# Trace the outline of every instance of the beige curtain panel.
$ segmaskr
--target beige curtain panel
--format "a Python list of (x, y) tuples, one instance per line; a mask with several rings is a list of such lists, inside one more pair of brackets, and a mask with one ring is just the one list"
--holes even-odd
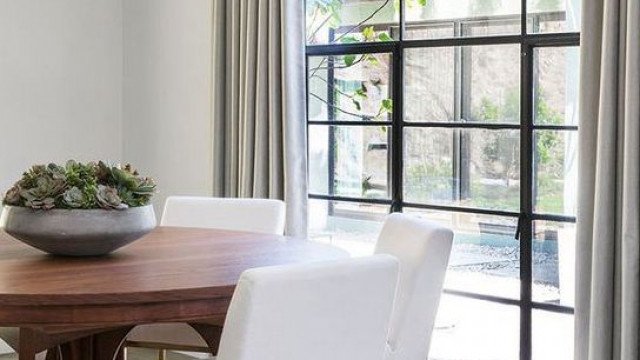
[(306, 236), (306, 146), (304, 56), (304, 21), (303, 2), (296, 0), (214, 0), (213, 59), (214, 183), (216, 196), (269, 198), (284, 199), (287, 204), (287, 233), (291, 235)]
[(580, 178), (577, 245), (576, 347), (575, 360), (639, 360), (639, 342), (638, 335), (640, 312), (639, 290), (640, 284), (639, 268), (640, 176), (640, 52), (640, 0), (582, 0), (581, 75)]

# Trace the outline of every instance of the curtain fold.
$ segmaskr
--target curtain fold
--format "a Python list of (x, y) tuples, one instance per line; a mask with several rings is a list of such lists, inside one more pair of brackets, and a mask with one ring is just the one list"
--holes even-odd
[(228, 197), (282, 198), (287, 204), (287, 234), (295, 236), (306, 236), (306, 213), (307, 201), (304, 51), (304, 23), (303, 2), (295, 0), (214, 0), (213, 21), (213, 91), (214, 185), (214, 195)]
[(580, 183), (577, 239), (575, 360), (638, 360), (640, 352), (638, 334), (640, 315), (639, 289), (640, 245), (639, 227), (640, 219), (640, 159), (638, 155), (640, 148), (640, 0), (583, 0), (582, 7), (581, 61), (580, 126)]

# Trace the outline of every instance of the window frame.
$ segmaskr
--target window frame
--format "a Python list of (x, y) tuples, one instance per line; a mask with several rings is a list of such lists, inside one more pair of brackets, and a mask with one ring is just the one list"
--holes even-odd
[[(394, 109), (390, 121), (331, 121), (311, 121), (308, 117), (309, 100), (307, 95), (307, 127), (314, 125), (337, 126), (390, 126), (391, 132), (389, 147), (390, 199), (384, 199), (343, 196), (327, 194), (309, 194), (309, 199), (383, 205), (389, 206), (391, 212), (402, 212), (404, 207), (420, 209), (513, 217), (518, 220), (516, 237), (520, 242), (520, 297), (516, 299), (449, 289), (445, 289), (443, 293), (520, 307), (520, 360), (530, 360), (532, 356), (532, 310), (542, 310), (566, 314), (574, 314), (573, 307), (532, 300), (533, 270), (532, 258), (533, 246), (533, 226), (535, 221), (549, 221), (563, 223), (576, 223), (575, 216), (535, 212), (534, 183), (535, 131), (541, 130), (578, 131), (578, 125), (547, 125), (534, 123), (534, 83), (535, 49), (551, 47), (580, 47), (580, 32), (544, 33), (529, 33), (527, 27), (530, 15), (535, 18), (536, 14), (527, 14), (527, 0), (521, 0), (520, 34), (405, 40), (404, 0), (401, 0), (399, 11), (399, 34), (394, 41), (338, 44), (306, 45), (306, 77), (309, 69), (309, 57), (355, 54), (388, 53), (391, 57), (390, 86)], [(520, 206), (518, 211), (497, 210), (477, 207), (467, 207), (409, 202), (404, 200), (404, 127), (427, 128), (447, 128), (460, 129), (473, 128), (497, 130), (502, 129), (518, 130), (520, 138)], [(503, 44), (520, 45), (520, 123), (440, 122), (407, 122), (404, 118), (404, 50), (418, 48), (451, 47), (458, 50), (465, 46), (499, 45)], [(462, 25), (454, 25), (454, 30), (459, 32)]]

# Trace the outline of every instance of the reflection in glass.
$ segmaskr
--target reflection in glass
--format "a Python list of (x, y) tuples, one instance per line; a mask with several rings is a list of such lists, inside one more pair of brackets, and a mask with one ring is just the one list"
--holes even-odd
[(535, 130), (534, 135), (534, 197), (535, 213), (548, 213), (568, 215), (575, 215), (577, 206), (577, 178), (578, 166), (577, 155), (578, 137), (577, 131), (567, 130)]
[(405, 53), (404, 89), (405, 93), (405, 104), (404, 115), (406, 121), (450, 122), (455, 120), (455, 67), (454, 63), (456, 50), (452, 47), (429, 48), (407, 49)]
[(449, 268), (445, 282), (445, 288), (475, 293), (518, 299), (520, 291), (519, 270), (519, 255), (520, 243), (515, 238), (517, 218), (487, 215), (425, 210), (405, 207), (404, 211), (441, 224), (452, 229), (454, 233), (454, 243), (449, 263)]
[(579, 80), (579, 47), (550, 47), (548, 48), (536, 48), (534, 52), (534, 68), (537, 75), (534, 80), (534, 123), (544, 125), (578, 125), (578, 102)]
[(519, 207), (520, 191), (520, 140), (518, 131), (512, 130), (459, 129), (441, 128), (405, 128), (404, 175), (404, 196), (406, 201), (431, 204), (464, 206), (517, 211)]
[(347, 202), (310, 199), (308, 205), (309, 236), (312, 240), (331, 244), (346, 250), (353, 256), (363, 256), (372, 254), (375, 244), (384, 221), (389, 212), (389, 206)]
[(534, 240), (532, 265), (533, 271), (533, 300), (539, 302), (549, 302), (574, 307), (575, 275), (575, 249), (576, 243), (575, 236), (576, 224), (545, 221), (535, 221), (533, 229)]
[(518, 45), (498, 45), (496, 46), (476, 46), (463, 48), (462, 61), (463, 78), (462, 83), (462, 119), (469, 122), (508, 123), (520, 123), (520, 50)]
[(355, 54), (353, 55), (329, 56), (310, 57), (309, 61), (308, 80), (309, 121), (387, 121), (391, 119), (392, 107), (392, 101), (390, 93), (389, 78), (392, 57), (388, 54)]
[(377, 126), (335, 126), (313, 125), (309, 127), (309, 142), (308, 146), (309, 162), (309, 189), (312, 194), (333, 195), (370, 198), (389, 198), (389, 179), (388, 171), (389, 153), (388, 148), (390, 132), (389, 127)]
[(570, 32), (579, 31), (580, 27), (580, 16), (581, 0), (527, 0), (527, 16), (528, 20), (527, 25), (527, 29), (528, 33), (545, 33)]
[(404, 119), (410, 122), (453, 122), (520, 123), (520, 50), (518, 45), (491, 45), (486, 46), (444, 47), (413, 49), (405, 50), (404, 91), (405, 96)]
[(574, 359), (573, 351), (574, 349), (574, 316), (570, 314), (563, 314), (534, 309), (532, 315), (532, 360)]
[(306, 0), (306, 38), (309, 45), (332, 43), (338, 43), (342, 44), (358, 42), (392, 41), (393, 28), (398, 29), (399, 11), (392, 0)]
[[(520, 0), (461, 0), (457, 1), (445, 0), (428, 0), (423, 7), (416, 5), (421, 2), (408, 0), (405, 8), (406, 24), (406, 39), (422, 39), (458, 36), (472, 36), (476, 34), (464, 34), (451, 30), (448, 35), (442, 32), (424, 31), (425, 28), (436, 26), (453, 28), (458, 24), (466, 25), (471, 24), (488, 28), (488, 33), (495, 35), (520, 34)], [(511, 26), (504, 26), (506, 21)]]

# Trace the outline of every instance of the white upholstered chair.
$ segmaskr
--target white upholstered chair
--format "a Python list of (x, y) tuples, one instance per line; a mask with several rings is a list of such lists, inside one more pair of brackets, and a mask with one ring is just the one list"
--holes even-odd
[(394, 257), (382, 255), (368, 257), (328, 262), (260, 268), (248, 270), (241, 276), (230, 306), (222, 334), (217, 360), (383, 360), (386, 340), (398, 275), (398, 263)]
[[(279, 200), (265, 199), (231, 198), (221, 198), (182, 196), (172, 196), (167, 198), (160, 224), (162, 226), (211, 228), (282, 235), (285, 227), (285, 203)], [(180, 350), (196, 352), (208, 352), (207, 343), (187, 324), (169, 323), (147, 325), (136, 327), (128, 337), (126, 345), (130, 347), (140, 347), (155, 348), (160, 350), (160, 358), (164, 358), (165, 349)]]
[(434, 223), (408, 215), (395, 213), (390, 215), (384, 225), (378, 240), (375, 252), (379, 254), (389, 254), (396, 257), (400, 264), (400, 274), (398, 288), (388, 340), (386, 360), (423, 360), (427, 359), (431, 337), (453, 240), (453, 231)]
[(283, 235), (285, 226), (285, 205), (283, 201), (272, 199), (224, 198), (180, 196), (170, 196), (166, 200), (160, 226), (166, 226), (211, 228)]

